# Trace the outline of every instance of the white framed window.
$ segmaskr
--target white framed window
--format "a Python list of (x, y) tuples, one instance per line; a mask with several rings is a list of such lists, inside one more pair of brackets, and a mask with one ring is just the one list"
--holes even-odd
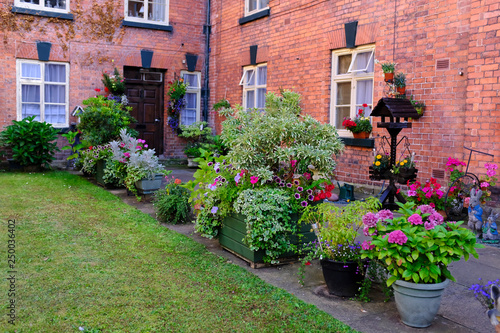
[(160, 24), (168, 25), (169, 19), (169, 0), (125, 0), (125, 18), (130, 21), (149, 23)]
[[(352, 134), (343, 127), (342, 123), (344, 119), (350, 117), (352, 120), (356, 115), (359, 109), (364, 109), (366, 117), (370, 116), (373, 106), (374, 66), (374, 45), (348, 49), (332, 51), (331, 97), (330, 118), (330, 122), (337, 130), (341, 136), (351, 136)], [(363, 103), (369, 106), (363, 108)]]
[(201, 85), (201, 72), (195, 72), (181, 71), (181, 76), (188, 85), (184, 99), (185, 99), (185, 105), (181, 112), (180, 119), (180, 123), (184, 125), (190, 125), (197, 121), (200, 121), (200, 117)]
[(59, 12), (68, 13), (69, 11), (70, 0), (15, 0), (15, 6), (18, 7), (32, 9)]
[(248, 16), (268, 8), (269, 0), (245, 0), (245, 16)]
[(69, 93), (69, 64), (65, 63), (49, 62), (42, 62), (31, 60), (21, 60), (17, 59), (17, 119), (19, 120), (31, 116), (36, 116), (35, 120), (40, 121), (44, 121), (51, 124), (55, 127), (67, 127), (69, 107), (68, 99)]
[(265, 98), (267, 90), (267, 64), (265, 63), (254, 66), (248, 66), (244, 67), (242, 77), (239, 84), (243, 86), (243, 105), (246, 110), (254, 108), (261, 110), (263, 110), (265, 105)]

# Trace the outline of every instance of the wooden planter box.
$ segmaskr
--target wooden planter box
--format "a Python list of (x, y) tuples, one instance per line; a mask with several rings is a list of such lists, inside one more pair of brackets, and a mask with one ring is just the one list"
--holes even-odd
[[(242, 241), (246, 234), (246, 226), (245, 217), (240, 214), (229, 214), (223, 221), (221, 229), (219, 233), (219, 241), (223, 248), (224, 248), (235, 254), (248, 262), (252, 268), (263, 267), (263, 260), (265, 256), (265, 250), (253, 251)], [(290, 242), (295, 245), (308, 243), (315, 240), (316, 236), (312, 230), (311, 224), (302, 225), (297, 235), (290, 235)], [(296, 257), (296, 253), (287, 253), (280, 259), (290, 259)], [(295, 213), (291, 219), (298, 222), (298, 217)]]

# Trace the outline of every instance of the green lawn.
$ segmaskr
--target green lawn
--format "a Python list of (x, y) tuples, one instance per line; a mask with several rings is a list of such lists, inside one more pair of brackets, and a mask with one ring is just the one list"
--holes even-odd
[[(62, 172), (50, 172), (43, 174), (14, 174), (0, 173), (0, 249), (0, 307), (0, 332), (79, 332), (78, 326), (85, 327), (87, 332), (223, 332), (355, 332), (349, 327), (282, 290), (269, 285), (240, 267), (226, 263), (225, 259), (215, 256), (193, 240), (162, 227), (152, 218), (121, 202), (117, 197), (77, 176)], [(15, 287), (16, 316), (15, 326), (8, 323), (7, 310), (9, 285), (7, 256), (9, 219), (15, 219), (16, 260)]]

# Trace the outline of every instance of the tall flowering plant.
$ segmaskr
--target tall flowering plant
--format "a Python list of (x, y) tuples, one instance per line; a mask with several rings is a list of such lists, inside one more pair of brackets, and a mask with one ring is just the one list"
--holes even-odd
[(169, 100), (167, 106), (168, 124), (174, 132), (179, 128), (180, 122), (180, 114), (185, 105), (184, 97), (187, 90), (188, 85), (182, 78), (169, 82), (170, 86), (168, 92)]
[(368, 213), (363, 216), (364, 235), (371, 236), (371, 240), (366, 241), (362, 244), (363, 250), (362, 258), (379, 259), (388, 269), (390, 276), (387, 281), (388, 286), (392, 285), (397, 279), (416, 283), (440, 283), (446, 279), (455, 280), (448, 268), (449, 264), (462, 258), (466, 260), (472, 255), (477, 258), (476, 248), (484, 248), (482, 244), (476, 244), (476, 237), (471, 231), (461, 226), (463, 222), (443, 221), (443, 217), (432, 207), (428, 205), (417, 206), (410, 201), (404, 204), (398, 203), (400, 217), (395, 217), (390, 211), (384, 210), (376, 214)]
[(417, 181), (413, 182), (408, 181), (407, 185), (410, 186), (406, 196), (407, 201), (412, 202), (418, 205), (429, 205), (433, 208), (437, 210), (445, 210), (445, 202), (444, 193), (441, 189), (441, 185), (433, 178), (432, 178), (423, 184)]
[(353, 133), (358, 133), (365, 132), (370, 133), (372, 130), (372, 126), (369, 117), (365, 117), (365, 109), (369, 106), (366, 104), (361, 105), (364, 108), (359, 108), (356, 117), (353, 119), (345, 117), (342, 125), (349, 131)]
[(498, 180), (496, 176), (497, 172), (496, 171), (498, 168), (497, 164), (491, 163), (485, 163), (486, 175), (481, 177), (479, 180), (480, 184), (479, 184), (482, 191), (482, 195), (480, 199), (483, 204), (487, 201), (491, 200), (491, 187), (496, 185), (496, 183)]

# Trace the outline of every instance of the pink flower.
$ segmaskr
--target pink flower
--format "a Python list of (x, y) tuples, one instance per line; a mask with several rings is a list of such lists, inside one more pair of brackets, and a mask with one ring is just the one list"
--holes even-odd
[(422, 221), (422, 217), (418, 214), (415, 213), (408, 218), (408, 222), (409, 222), (414, 225), (418, 225), (423, 223)]
[(366, 236), (374, 236), (378, 234), (378, 232), (376, 228), (371, 234), (369, 230), (370, 228), (366, 226), (364, 226), (363, 229), (363, 234)]
[(253, 184), (257, 183), (259, 178), (256, 176), (251, 176), (250, 179), (251, 184)]
[(442, 215), (437, 212), (435, 212), (431, 214), (428, 219), (429, 219), (430, 222), (436, 225), (441, 225), (444, 221), (444, 219)]
[(414, 197), (412, 196), (417, 196), (417, 192), (414, 190), (410, 190), (407, 192), (408, 196)]
[(148, 148), (148, 145), (146, 144), (143, 146), (146, 148)]
[(120, 146), (122, 149), (125, 145), (125, 143), (123, 142), (121, 142)]
[(440, 190), (436, 190), (435, 192), (437, 195), (439, 200), (440, 199), (443, 197), (444, 194), (445, 193)]
[(424, 225), (425, 229), (428, 230), (435, 229), (433, 228), (437, 225), (435, 223), (431, 222), (425, 222)]
[(305, 177), (305, 178), (309, 180), (310, 178), (311, 180), (311, 174), (306, 172), (302, 175)]
[(369, 212), (362, 217), (362, 220), (365, 226), (369, 228), (376, 227), (378, 220), (378, 219), (377, 215), (371, 212)]
[(425, 196), (426, 198), (430, 199), (432, 196), (432, 191), (430, 191), (426, 193)]
[(382, 220), (388, 220), (393, 219), (393, 214), (390, 210), (386, 209), (382, 210), (377, 213), (378, 218)]
[(372, 250), (376, 247), (375, 246), (371, 244), (371, 241), (367, 241), (365, 240), (362, 244), (361, 246), (363, 250)]
[(491, 185), (487, 182), (482, 182), (480, 185), (480, 187), (488, 187)]
[(141, 146), (137, 146), (136, 148), (137, 150), (141, 150), (143, 148)]
[(420, 209), (421, 213), (424, 214), (431, 214), (435, 211), (434, 208), (429, 205), (421, 205), (416, 208), (419, 209)]
[(125, 154), (124, 152), (124, 156), (128, 158), (130, 157), (130, 153), (126, 152)]
[(295, 166), (297, 162), (297, 160), (291, 160), (291, 167), (294, 168), (295, 168)]
[(388, 242), (391, 243), (395, 243), (401, 245), (405, 244), (408, 240), (407, 236), (400, 230), (396, 230), (388, 234)]
[(435, 205), (432, 201), (430, 204), (429, 202), (429, 206), (430, 206), (434, 209), (435, 209)]

